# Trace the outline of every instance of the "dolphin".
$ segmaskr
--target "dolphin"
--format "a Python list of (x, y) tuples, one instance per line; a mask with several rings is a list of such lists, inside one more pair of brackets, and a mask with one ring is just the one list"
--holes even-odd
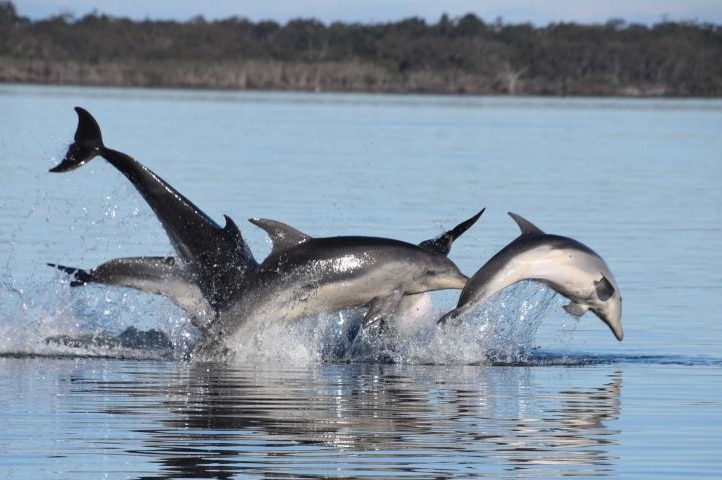
[(71, 276), (70, 287), (78, 287), (93, 283), (126, 287), (164, 296), (188, 313), (191, 323), (202, 331), (206, 329), (213, 316), (213, 309), (190, 273), (176, 257), (127, 257), (113, 259), (89, 270), (50, 263), (48, 265), (56, 268)]
[[(236, 225), (228, 215), (222, 228), (190, 201), (152, 171), (128, 155), (104, 146), (100, 129), (94, 118), (84, 109), (77, 107), (78, 121), (75, 138), (64, 158), (51, 172), (64, 172), (77, 168), (100, 155), (129, 179), (156, 214), (181, 261), (163, 262), (148, 256), (137, 259), (116, 259), (93, 269), (85, 279), (133, 287), (168, 295), (179, 305), (190, 303), (195, 314), (199, 303), (196, 287), (214, 313), (202, 333), (197, 349), (200, 358), (215, 358), (217, 352), (232, 352), (234, 340), (240, 326), (250, 321), (288, 320), (365, 305), (390, 294), (404, 295), (442, 289), (462, 289), (469, 279), (444, 255), (401, 241), (376, 237), (347, 236), (343, 237), (311, 238), (301, 234), (275, 248), (259, 265)], [(149, 273), (150, 283), (144, 284), (134, 276), (134, 267)], [(177, 285), (173, 288), (160, 286), (167, 268)], [(190, 301), (173, 296), (184, 289), (189, 293)], [(74, 272), (76, 282), (83, 282), (83, 273)], [(73, 267), (62, 267), (66, 272)]]
[[(349, 236), (345, 237), (311, 238), (296, 246), (270, 254), (249, 278), (249, 282), (229, 301), (227, 309), (211, 326), (211, 333), (202, 338), (196, 350), (203, 358), (207, 358), (206, 351), (217, 351), (222, 344), (228, 346), (221, 351), (229, 352), (240, 340), (235, 335), (243, 334), (239, 328), (251, 318), (265, 322), (280, 320), (286, 321), (368, 305), (388, 296), (412, 295), (434, 290), (463, 288), (468, 280), (448, 258), (437, 253), (427, 251), (413, 244), (386, 238)], [(365, 318), (374, 313), (369, 309)]]
[[(390, 318), (401, 319), (409, 319), (409, 323), (431, 309), (431, 300), (426, 292), (410, 295), (394, 291), (385, 296), (376, 298), (368, 306), (368, 310), (364, 318), (363, 327), (367, 328), (371, 325)], [(293, 246), (302, 244), (312, 238), (314, 238), (284, 223), (270, 219), (252, 218), (250, 222), (264, 230), (272, 241), (272, 254)], [(441, 254), (445, 256), (450, 252), (453, 242), (469, 229), (480, 217), (485, 212), (484, 208), (475, 215), (436, 237), (420, 242), (419, 246), (425, 250)]]
[(603, 259), (590, 248), (571, 238), (545, 233), (527, 220), (516, 214), (509, 212), (520, 229), (522, 234), (502, 249), (475, 273), (461, 292), (456, 309), (446, 314), (438, 322), (442, 324), (451, 321), (456, 323), (478, 305), (506, 287), (525, 279), (542, 282), (568, 299), (570, 303), (564, 307), (567, 313), (579, 317), (591, 309), (611, 330), (617, 339), (622, 342), (624, 336), (621, 322), (622, 300), (619, 289), (612, 273)]

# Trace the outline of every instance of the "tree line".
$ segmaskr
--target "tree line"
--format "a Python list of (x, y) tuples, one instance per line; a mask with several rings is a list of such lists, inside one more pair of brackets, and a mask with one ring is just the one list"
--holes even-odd
[(0, 82), (53, 84), (242, 89), (280, 89), (303, 90), (480, 94), (718, 96), (722, 94), (722, 27), (711, 24), (663, 21), (652, 26), (627, 23), (619, 18), (600, 24), (553, 23), (541, 28), (528, 24), (508, 24), (499, 19), (489, 23), (471, 13), (454, 19), (444, 14), (435, 24), (416, 17), (389, 23), (325, 23), (312, 19), (295, 19), (283, 25), (273, 21), (253, 22), (239, 16), (211, 22), (200, 16), (186, 22), (164, 21), (134, 21), (93, 12), (78, 19), (68, 14), (35, 21), (19, 16), (12, 2), (0, 0)]

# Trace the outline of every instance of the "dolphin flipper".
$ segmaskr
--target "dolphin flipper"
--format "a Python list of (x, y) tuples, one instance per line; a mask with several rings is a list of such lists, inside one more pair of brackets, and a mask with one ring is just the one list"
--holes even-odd
[(578, 318), (584, 315), (589, 309), (588, 305), (579, 304), (581, 303), (572, 302), (562, 307), (566, 312), (571, 315)]
[(597, 294), (598, 298), (602, 301), (606, 301), (613, 296), (615, 292), (615, 288), (608, 279), (603, 275), (599, 281), (595, 281), (594, 284)]
[(396, 313), (397, 307), (403, 296), (403, 291), (395, 290), (390, 294), (383, 297), (375, 297), (369, 304), (369, 308), (362, 321), (363, 328), (367, 328), (388, 318)]
[(248, 270), (253, 269), (258, 265), (236, 224), (226, 215), (226, 225), (221, 227), (189, 200), (152, 171), (128, 155), (105, 147), (102, 141), (102, 135), (97, 122), (90, 113), (77, 106), (78, 125), (75, 135), (75, 142), (71, 144), (63, 160), (52, 172), (64, 172), (77, 168), (99, 154), (130, 180), (157, 216), (177, 253), (212, 306), (217, 309), (236, 293), (239, 277), (243, 277)]

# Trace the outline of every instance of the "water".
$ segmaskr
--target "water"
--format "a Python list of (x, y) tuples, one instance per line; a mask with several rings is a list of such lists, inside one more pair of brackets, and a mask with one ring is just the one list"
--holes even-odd
[[(710, 100), (491, 98), (212, 92), (35, 87), (0, 85), (1, 136), (0, 243), (3, 276), (0, 286), (0, 472), (7, 478), (288, 478), (311, 477), (502, 478), (607, 477), (630, 478), (718, 478), (722, 472), (722, 370), (720, 306), (722, 295), (722, 257), (717, 251), (722, 230), (722, 101)], [(183, 359), (195, 337), (182, 313), (162, 299), (118, 289), (91, 287), (70, 290), (64, 277), (44, 265), (48, 262), (90, 267), (114, 257), (172, 253), (166, 237), (144, 203), (121, 175), (99, 160), (69, 174), (47, 174), (64, 152), (75, 129), (74, 105), (84, 106), (100, 120), (106, 143), (142, 160), (217, 220), (226, 212), (238, 222), (259, 259), (271, 249), (263, 233), (243, 220), (255, 216), (282, 220), (312, 235), (371, 234), (418, 242), (436, 235), (486, 206), (484, 217), (455, 244), (450, 257), (469, 275), (519, 233), (505, 211), (519, 212), (546, 231), (574, 237), (600, 252), (615, 273), (624, 297), (625, 342), (617, 343), (606, 327), (590, 314), (577, 321), (563, 313), (564, 299), (533, 283), (522, 284), (505, 291), (457, 333), (439, 333), (430, 321), (388, 343), (360, 337), (341, 358), (331, 356), (343, 317), (329, 316), (253, 333), (241, 362), (230, 365), (189, 363)], [(56, 335), (114, 337), (129, 327), (163, 330), (173, 342), (172, 351), (63, 345), (45, 340)], [(444, 291), (433, 296), (436, 314), (453, 307), (456, 294)]]

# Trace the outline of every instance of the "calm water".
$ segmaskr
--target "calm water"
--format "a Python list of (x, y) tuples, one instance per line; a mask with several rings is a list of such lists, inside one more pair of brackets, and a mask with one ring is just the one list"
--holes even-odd
[[(637, 478), (719, 478), (722, 474), (722, 254), (722, 100), (700, 100), (487, 98), (206, 92), (28, 87), (0, 85), (0, 176), (0, 269), (0, 475), (7, 478), (297, 478), (301, 477), (512, 478), (598, 477)], [(106, 143), (143, 161), (217, 220), (227, 213), (239, 223), (259, 259), (270, 250), (267, 239), (244, 218), (264, 217), (282, 220), (312, 235), (369, 234), (418, 242), (436, 235), (486, 206), (488, 212), (454, 246), (451, 257), (469, 276), (518, 233), (506, 211), (521, 213), (546, 231), (574, 237), (600, 252), (614, 272), (624, 295), (625, 342), (617, 343), (605, 325), (589, 314), (578, 321), (563, 313), (564, 299), (531, 282), (510, 288), (455, 334), (440, 334), (430, 321), (392, 343), (363, 338), (340, 357), (331, 357), (342, 317), (329, 316), (256, 332), (238, 365), (192, 364), (183, 359), (196, 335), (181, 312), (164, 300), (119, 289), (92, 287), (72, 290), (45, 262), (91, 267), (113, 257), (168, 254), (172, 251), (154, 216), (124, 178), (101, 160), (64, 175), (46, 173), (58, 162), (75, 132), (75, 105), (86, 107), (100, 121)], [(46, 339), (59, 336), (114, 336), (130, 327), (165, 331), (174, 344), (171, 352), (60, 344)], [(454, 291), (433, 294), (437, 314), (455, 305)]]

